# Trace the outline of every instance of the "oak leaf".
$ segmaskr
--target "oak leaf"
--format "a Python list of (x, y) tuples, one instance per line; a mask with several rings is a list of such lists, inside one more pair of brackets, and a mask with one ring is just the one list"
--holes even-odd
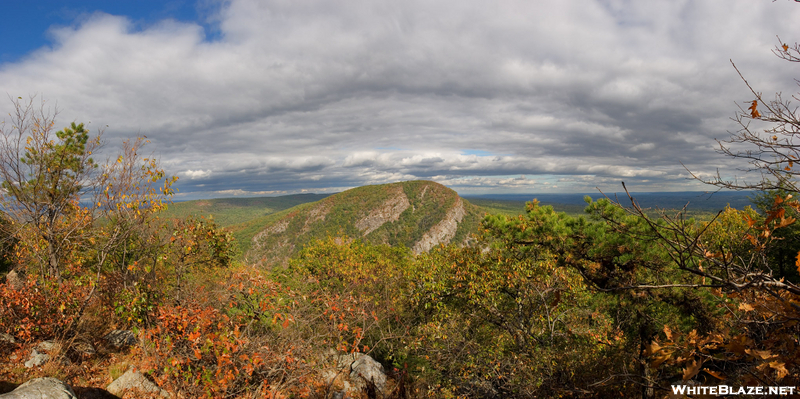
[(741, 303), (738, 308), (743, 311), (745, 312), (749, 312), (755, 310), (755, 309), (752, 305), (745, 303)]
[(683, 376), (683, 380), (688, 380), (692, 378), (698, 374), (702, 365), (702, 360), (698, 361), (697, 359), (693, 359), (690, 365), (684, 369)]
[(750, 107), (747, 109), (750, 110), (750, 116), (754, 119), (759, 118), (761, 115), (757, 109), (758, 102), (757, 100), (753, 100)]

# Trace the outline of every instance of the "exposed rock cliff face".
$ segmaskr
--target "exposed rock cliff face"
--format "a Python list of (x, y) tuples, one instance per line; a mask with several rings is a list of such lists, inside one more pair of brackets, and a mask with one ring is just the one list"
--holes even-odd
[(425, 252), (440, 244), (463, 243), (470, 233), (476, 231), (480, 217), (478, 208), (461, 199), (454, 191), (437, 183), (426, 181), (412, 181), (392, 184), (361, 187), (330, 196), (318, 202), (301, 205), (288, 210), (284, 217), (273, 220), (254, 236), (252, 248), (246, 255), (248, 261), (264, 264), (285, 264), (289, 257), (313, 240), (342, 236), (352, 239), (361, 239), (376, 244), (402, 245), (412, 249), (414, 253)]
[(283, 233), (289, 225), (290, 220), (289, 218), (283, 219), (265, 229), (253, 237), (253, 242), (257, 245), (262, 242), (264, 237), (268, 236)]
[(455, 205), (449, 210), (443, 219), (423, 235), (421, 239), (415, 243), (412, 249), (415, 254), (426, 252), (435, 246), (441, 243), (450, 243), (455, 236), (458, 228), (458, 224), (462, 221), (466, 213), (462, 199), (458, 198)]
[(399, 220), (400, 216), (411, 205), (401, 186), (396, 186), (392, 195), (389, 199), (380, 206), (374, 209), (365, 217), (356, 222), (355, 227), (362, 231), (363, 237), (377, 229), (387, 222), (394, 222)]
[(330, 206), (329, 202), (325, 201), (321, 201), (308, 212), (308, 217), (305, 221), (304, 226), (302, 232), (304, 233), (310, 231), (313, 224), (317, 222), (324, 221), (326, 216), (330, 210)]

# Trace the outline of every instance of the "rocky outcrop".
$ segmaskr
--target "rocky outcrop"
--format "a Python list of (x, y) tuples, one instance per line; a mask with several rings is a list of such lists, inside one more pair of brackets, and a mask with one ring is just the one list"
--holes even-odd
[(449, 243), (455, 236), (458, 228), (458, 224), (462, 221), (466, 213), (463, 202), (459, 197), (454, 206), (450, 209), (442, 220), (425, 233), (419, 241), (413, 246), (412, 251), (416, 254), (426, 252), (435, 246), (441, 243)]
[(289, 225), (291, 219), (287, 218), (280, 221), (260, 232), (253, 237), (252, 241), (257, 248), (266, 236), (273, 235), (283, 233)]
[(158, 394), (162, 397), (170, 397), (169, 393), (159, 387), (154, 383), (147, 379), (142, 373), (130, 369), (121, 376), (110, 384), (106, 389), (112, 394), (122, 397), (126, 391), (130, 391), (146, 393), (154, 393)]
[(29, 358), (23, 365), (27, 368), (31, 368), (40, 366), (46, 364), (50, 360), (50, 356), (46, 353), (40, 352), (36, 349), (33, 349)]
[(290, 258), (305, 246), (316, 241), (341, 236), (350, 239), (359, 239), (374, 245), (405, 246), (418, 254), (426, 251), (441, 243), (459, 244), (468, 236), (479, 229), (479, 219), (477, 208), (458, 197), (456, 192), (438, 183), (427, 181), (409, 181), (397, 183), (359, 187), (333, 195), (318, 202), (291, 209), (284, 216), (271, 219), (253, 239), (245, 257), (248, 261), (263, 267), (269, 268), (288, 264)]
[(82, 356), (94, 356), (97, 352), (94, 346), (90, 343), (86, 341), (76, 341), (71, 345), (71, 349)]
[(374, 209), (366, 216), (356, 222), (355, 227), (361, 231), (364, 237), (387, 222), (393, 222), (399, 220), (400, 216), (410, 205), (409, 201), (401, 186), (396, 186), (390, 198), (380, 206)]
[(19, 386), (11, 392), (0, 395), (1, 399), (41, 399), (45, 398), (50, 399), (77, 399), (76, 395), (69, 385), (57, 379), (49, 377), (33, 379)]
[(0, 343), (15, 344), (16, 342), (15, 338), (9, 334), (5, 333), (0, 333)]
[(5, 282), (8, 286), (17, 291), (23, 288), (25, 284), (25, 277), (23, 273), (13, 270), (6, 274), (5, 278)]
[(328, 355), (333, 357), (335, 367), (327, 370), (323, 372), (323, 378), (327, 384), (337, 386), (341, 391), (334, 394), (334, 397), (361, 397), (361, 393), (372, 391), (380, 397), (385, 393), (387, 377), (381, 364), (368, 355), (360, 353), (354, 353), (338, 355), (335, 352)]
[(112, 346), (118, 349), (120, 349), (135, 345), (139, 342), (138, 341), (135, 335), (132, 331), (126, 330), (113, 330), (103, 338)]
[(324, 199), (316, 206), (309, 211), (308, 216), (305, 222), (303, 227), (302, 232), (305, 233), (311, 230), (312, 225), (317, 222), (324, 221), (326, 216), (330, 209), (330, 207)]
[(383, 366), (368, 355), (361, 355), (350, 366), (350, 379), (354, 384), (357, 389), (363, 390), (375, 389), (376, 392), (383, 392), (386, 384), (386, 377)]
[(49, 361), (51, 357), (49, 353), (52, 352), (58, 352), (60, 349), (60, 345), (53, 341), (42, 341), (33, 349), (29, 358), (24, 364), (26, 368), (30, 368), (37, 367), (43, 365)]

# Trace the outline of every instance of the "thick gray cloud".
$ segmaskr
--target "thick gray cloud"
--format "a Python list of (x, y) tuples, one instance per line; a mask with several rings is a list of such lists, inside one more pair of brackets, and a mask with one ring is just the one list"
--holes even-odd
[(757, 88), (765, 93), (794, 90), (794, 67), (769, 53), (780, 38), (795, 41), (800, 7), (792, 2), (714, 1), (452, 1), (306, 1), (234, 0), (221, 2), (210, 17), (219, 34), (212, 37), (201, 25), (166, 20), (141, 29), (124, 17), (98, 13), (52, 31), (53, 45), (36, 50), (20, 61), (0, 65), (0, 89), (15, 97), (36, 93), (59, 104), (62, 121), (91, 121), (93, 126), (107, 126), (106, 137), (112, 143), (124, 137), (146, 134), (168, 171), (180, 177), (179, 186), (184, 197), (336, 191), (354, 186), (410, 179), (433, 179), (463, 192), (526, 192), (615, 190), (622, 179), (638, 191), (687, 190), (704, 188), (690, 179), (681, 162), (699, 175), (733, 169), (735, 164), (714, 153), (715, 138), (724, 138), (737, 127), (730, 119), (738, 103), (753, 99), (729, 62), (731, 58)]

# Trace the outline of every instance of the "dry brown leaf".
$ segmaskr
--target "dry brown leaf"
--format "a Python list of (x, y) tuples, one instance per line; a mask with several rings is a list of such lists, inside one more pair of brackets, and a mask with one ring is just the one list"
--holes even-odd
[(725, 375), (719, 372), (708, 370), (707, 369), (703, 371), (717, 379), (722, 380), (726, 380), (727, 378)]
[(776, 376), (778, 380), (782, 380), (785, 376), (789, 374), (789, 372), (786, 368), (784, 363), (776, 361), (774, 361), (769, 363), (769, 366), (776, 371)]
[(751, 117), (755, 119), (760, 117), (761, 116), (758, 110), (757, 109), (758, 102), (757, 100), (753, 100), (750, 107), (747, 109), (749, 109), (751, 113)]
[(684, 369), (683, 376), (684, 381), (688, 380), (692, 378), (698, 374), (702, 365), (702, 361), (698, 361), (697, 359), (693, 359), (690, 365)]
[(775, 355), (771, 353), (772, 352), (766, 350), (746, 349), (745, 352), (746, 353), (751, 356), (755, 358), (759, 358), (765, 360), (774, 357)]

